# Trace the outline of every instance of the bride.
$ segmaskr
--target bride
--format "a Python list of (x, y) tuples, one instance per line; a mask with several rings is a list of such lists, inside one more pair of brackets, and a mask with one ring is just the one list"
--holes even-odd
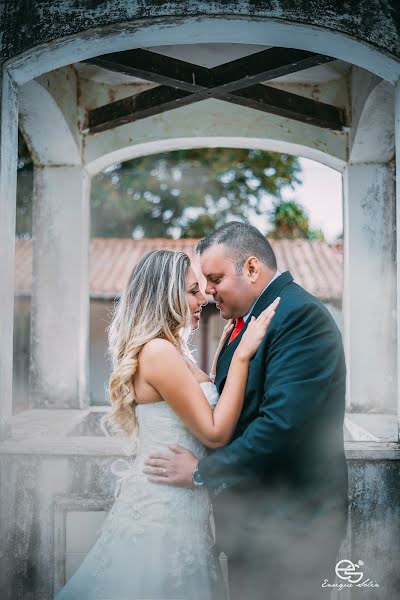
[[(204, 487), (189, 489), (168, 485), (160, 486), (150, 481), (143, 471), (145, 460), (150, 451), (167, 449), (172, 444), (182, 445), (201, 458), (209, 451), (229, 443), (241, 412), (249, 364), (267, 330), (277, 304), (277, 300), (257, 318), (252, 318), (235, 352), (223, 392), (220, 397), (211, 379), (196, 366), (188, 346), (189, 332), (198, 328), (202, 307), (207, 303), (186, 254), (167, 250), (152, 251), (142, 258), (134, 268), (117, 307), (109, 333), (113, 367), (109, 385), (112, 410), (102, 419), (111, 425), (112, 431), (125, 437), (131, 454), (135, 448), (135, 459), (130, 462), (119, 459), (112, 464), (112, 471), (119, 476), (115, 492), (116, 500), (102, 526), (99, 537), (78, 569), (56, 596), (55, 600), (219, 600), (226, 597), (218, 557), (209, 524), (211, 504), (207, 491)], [(176, 368), (161, 380), (158, 367), (167, 354), (174, 357)], [(224, 329), (213, 364), (212, 376), (220, 350), (234, 327), (230, 322)], [(162, 475), (169, 477), (164, 468)]]

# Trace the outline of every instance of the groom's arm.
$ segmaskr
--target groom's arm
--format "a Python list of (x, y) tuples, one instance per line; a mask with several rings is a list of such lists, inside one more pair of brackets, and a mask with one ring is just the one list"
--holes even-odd
[(268, 472), (269, 465), (279, 457), (280, 453), (290, 448), (301, 436), (303, 426), (315, 413), (327, 397), (330, 381), (340, 367), (344, 378), (345, 372), (340, 334), (327, 315), (315, 304), (311, 303), (285, 313), (281, 312), (282, 320), (276, 323), (277, 329), (268, 349), (263, 398), (258, 417), (252, 421), (240, 437), (199, 462), (198, 468), (207, 488), (214, 493), (239, 484), (248, 479), (259, 477)]

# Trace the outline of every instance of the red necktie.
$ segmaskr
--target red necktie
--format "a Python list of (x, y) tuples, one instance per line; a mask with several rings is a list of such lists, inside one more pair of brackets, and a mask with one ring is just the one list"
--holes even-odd
[(245, 324), (244, 320), (242, 317), (238, 317), (240, 318), (236, 319), (235, 325), (228, 343), (229, 344), (237, 337), (243, 328)]

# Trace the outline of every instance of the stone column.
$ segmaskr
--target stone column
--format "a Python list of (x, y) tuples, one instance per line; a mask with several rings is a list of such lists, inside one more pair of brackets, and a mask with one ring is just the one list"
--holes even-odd
[(81, 166), (48, 166), (35, 168), (34, 178), (33, 233), (33, 273), (31, 325), (31, 405), (35, 407), (82, 408), (88, 405), (88, 344), (89, 322), (89, 194), (90, 180)]
[(10, 420), (12, 413), (12, 378), (13, 344), (14, 297), (15, 275), (15, 231), (16, 193), (18, 125), (18, 94), (17, 87), (4, 68), (0, 81), (0, 106), (1, 110), (0, 121), (0, 277), (1, 297), (0, 320), (0, 440), (6, 439), (11, 434)]
[(350, 164), (344, 173), (344, 323), (348, 373), (348, 409), (353, 412), (373, 412), (394, 413), (396, 409), (397, 382), (396, 353), (396, 277), (395, 254), (396, 250), (395, 217), (395, 180), (393, 163), (381, 164)]
[[(400, 185), (396, 185), (396, 255), (397, 277), (397, 283), (396, 298), (397, 302), (396, 306), (397, 320), (397, 372), (398, 376), (397, 383), (397, 410), (399, 427), (398, 428), (398, 440), (400, 443), (400, 317), (399, 313), (400, 309)], [(396, 161), (395, 165), (396, 171), (396, 176), (400, 171), (400, 82), (398, 81), (395, 87), (395, 99), (394, 103), (395, 123), (395, 151)]]

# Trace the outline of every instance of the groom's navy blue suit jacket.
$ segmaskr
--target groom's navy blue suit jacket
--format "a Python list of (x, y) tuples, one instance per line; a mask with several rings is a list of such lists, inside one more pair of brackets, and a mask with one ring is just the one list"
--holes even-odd
[[(295, 283), (289, 272), (285, 272), (268, 286), (256, 303), (251, 314), (257, 317), (278, 295), (282, 299), (265, 336), (250, 364), (243, 409), (231, 442), (200, 461), (199, 470), (212, 497), (218, 540), (224, 546), (227, 529), (237, 527), (237, 520), (249, 518), (249, 511), (258, 518), (268, 513), (276, 503), (280, 503), (287, 515), (311, 513), (329, 506), (340, 513), (344, 524), (347, 502), (347, 470), (344, 453), (343, 438), (346, 369), (341, 335), (330, 313), (322, 303)], [(225, 344), (217, 363), (216, 384), (221, 394), (223, 389), (233, 354), (243, 334), (244, 329), (231, 344)]]

